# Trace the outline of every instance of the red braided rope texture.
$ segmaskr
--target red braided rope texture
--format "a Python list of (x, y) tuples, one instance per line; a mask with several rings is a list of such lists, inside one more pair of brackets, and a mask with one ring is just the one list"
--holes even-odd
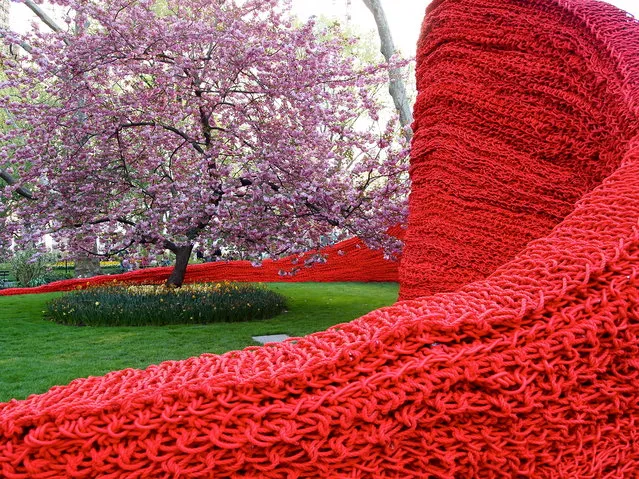
[[(422, 213), (435, 200), (423, 193), (420, 162), (452, 150), (451, 168), (480, 157), (489, 163), (471, 164), (468, 171), (485, 171), (484, 183), (496, 210), (510, 203), (498, 196), (505, 187), (491, 158), (499, 158), (513, 175), (511, 186), (530, 198), (529, 211), (540, 208), (540, 220), (523, 208), (520, 219), (542, 236), (525, 245), (511, 259), (453, 293), (440, 293), (375, 311), (351, 323), (279, 345), (163, 363), (144, 370), (117, 371), (100, 378), (81, 379), (38, 396), (0, 405), (0, 476), (12, 479), (61, 477), (140, 478), (586, 478), (639, 478), (639, 108), (639, 25), (618, 10), (591, 0), (442, 0), (432, 4), (419, 49), (420, 96), (417, 105), (414, 173), (418, 176), (411, 202), (410, 228), (420, 228)], [(423, 266), (418, 253), (407, 251), (403, 265), (409, 278)], [(510, 214), (505, 211), (504, 237), (518, 234)], [(474, 128), (466, 131), (452, 114), (458, 110)], [(553, 219), (545, 198), (556, 198), (557, 217)], [(475, 210), (486, 216), (488, 199), (481, 197)], [(420, 295), (416, 285), (409, 281), (405, 295)], [(575, 179), (573, 185), (560, 174), (562, 164)], [(544, 161), (548, 162), (545, 183), (537, 178)], [(569, 212), (563, 204), (584, 192)], [(451, 203), (459, 203), (459, 189), (446, 196)], [(496, 235), (491, 218), (488, 214), (486, 232)], [(486, 85), (503, 81), (504, 85), (489, 92)], [(516, 249), (515, 240), (504, 240), (504, 247)], [(465, 226), (448, 217), (450, 228)], [(500, 247), (475, 253), (498, 254)], [(418, 247), (415, 234), (408, 248)], [(477, 83), (474, 94), (464, 88)], [(468, 198), (480, 191), (471, 187)]]
[[(321, 250), (326, 262), (310, 266), (305, 263), (313, 253), (297, 256), (293, 256), (274, 261), (266, 260), (257, 268), (247, 261), (229, 261), (191, 265), (187, 269), (185, 282), (239, 281), (244, 282), (398, 282), (398, 262), (385, 259), (382, 252), (369, 249), (359, 238), (352, 238)], [(0, 296), (7, 295), (30, 294), (67, 291), (117, 282), (133, 284), (140, 283), (163, 283), (170, 276), (171, 266), (145, 269), (116, 275), (106, 275), (85, 279), (75, 279), (59, 281), (37, 287), (25, 288), (12, 288), (0, 290)], [(396, 227), (389, 231), (397, 237), (401, 237), (403, 232), (402, 228)]]
[[(402, 299), (411, 299), (439, 292), (455, 291), (465, 284), (484, 278), (515, 256), (530, 241), (548, 234), (574, 207), (576, 201), (607, 177), (617, 166), (634, 132), (634, 118), (627, 116), (628, 101), (618, 101), (623, 83), (619, 72), (609, 73), (613, 55), (599, 55), (609, 46), (590, 42), (580, 33), (594, 20), (603, 26), (595, 35), (608, 35), (607, 42), (634, 21), (604, 5), (589, 3), (578, 14), (561, 13), (548, 2), (433, 2), (418, 52), (418, 87), (420, 99), (416, 104), (411, 176), (413, 183), (410, 221), (400, 278)], [(536, 4), (534, 15), (530, 15), (531, 4)]]

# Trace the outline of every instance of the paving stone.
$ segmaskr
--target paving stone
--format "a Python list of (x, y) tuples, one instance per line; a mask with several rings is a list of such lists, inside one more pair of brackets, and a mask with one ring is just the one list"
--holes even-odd
[(283, 342), (285, 340), (289, 338), (289, 336), (285, 334), (275, 334), (277, 335), (254, 336), (252, 338), (253, 340), (262, 344), (273, 343)]

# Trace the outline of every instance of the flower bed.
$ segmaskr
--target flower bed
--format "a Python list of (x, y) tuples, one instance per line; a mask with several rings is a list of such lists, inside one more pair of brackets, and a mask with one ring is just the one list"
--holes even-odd
[(222, 282), (185, 285), (181, 288), (168, 288), (163, 285), (118, 285), (104, 286), (77, 291), (52, 300), (47, 306), (46, 317), (57, 323), (79, 326), (133, 326), (181, 324), (198, 324), (218, 322), (233, 322), (265, 319), (276, 315), (285, 309), (285, 298), (262, 285), (243, 283)]

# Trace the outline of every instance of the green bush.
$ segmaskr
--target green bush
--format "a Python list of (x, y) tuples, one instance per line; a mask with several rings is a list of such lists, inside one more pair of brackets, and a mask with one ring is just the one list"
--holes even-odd
[(50, 273), (51, 269), (50, 265), (53, 261), (54, 255), (47, 253), (42, 253), (34, 249), (27, 249), (16, 252), (11, 259), (10, 264), (10, 271), (20, 287), (26, 287), (39, 286), (48, 282), (46, 276)]
[(102, 266), (101, 269), (101, 274), (107, 275), (120, 274), (124, 272), (124, 271), (121, 266)]
[(66, 272), (63, 270), (59, 270), (56, 268), (51, 268), (45, 272), (42, 276), (42, 280), (43, 280), (42, 284), (46, 284), (57, 281), (71, 279), (74, 277), (72, 269), (70, 272)]
[[(63, 279), (75, 278), (75, 267), (73, 262), (70, 262), (66, 265), (57, 263), (52, 266), (50, 273), (45, 276), (50, 281), (57, 281)], [(117, 265), (111, 265), (107, 266), (101, 266), (101, 274), (106, 275), (120, 274), (124, 272), (121, 266)]]
[(275, 316), (286, 308), (285, 298), (262, 285), (224, 282), (186, 285), (180, 288), (168, 288), (162, 285), (116, 285), (75, 291), (50, 301), (47, 306), (46, 318), (58, 323), (79, 326), (133, 326), (183, 324), (198, 324), (220, 322), (236, 322), (263, 319)]

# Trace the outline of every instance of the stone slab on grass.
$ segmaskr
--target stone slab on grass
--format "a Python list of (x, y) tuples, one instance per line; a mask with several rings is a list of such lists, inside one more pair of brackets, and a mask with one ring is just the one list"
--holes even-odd
[(276, 335), (253, 336), (252, 338), (253, 340), (262, 344), (283, 342), (285, 340), (289, 338), (289, 336), (285, 334), (274, 334)]

